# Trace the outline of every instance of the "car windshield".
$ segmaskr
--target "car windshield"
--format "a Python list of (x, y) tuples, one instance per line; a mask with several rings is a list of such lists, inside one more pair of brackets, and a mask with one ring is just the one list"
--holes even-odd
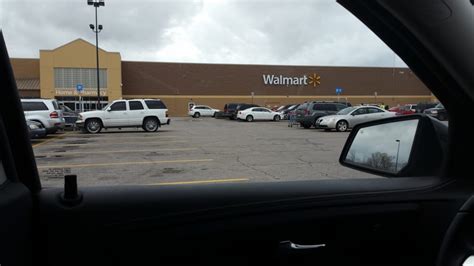
[(352, 107), (347, 107), (349, 108), (345, 108), (341, 110), (338, 113), (337, 111), (337, 115), (346, 115), (352, 112), (354, 110), (358, 108)]

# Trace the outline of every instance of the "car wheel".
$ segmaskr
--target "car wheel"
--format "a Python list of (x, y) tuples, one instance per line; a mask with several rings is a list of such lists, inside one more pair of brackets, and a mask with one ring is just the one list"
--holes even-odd
[(280, 117), (281, 118), (279, 115), (275, 115), (273, 119), (275, 121), (280, 121)]
[(217, 116), (216, 115), (216, 112), (214, 112), (212, 116), (213, 117)]
[(250, 122), (254, 121), (254, 117), (252, 115), (248, 115), (246, 118), (247, 123), (248, 122)]
[(197, 112), (192, 116), (195, 118), (199, 118), (200, 117), (200, 113), (198, 112)]
[(100, 132), (102, 128), (102, 125), (99, 119), (90, 119), (89, 121), (88, 119), (85, 125), (85, 128), (88, 133), (95, 134)]
[(303, 123), (302, 125), (304, 129), (308, 129), (312, 126), (309, 124)]
[(232, 116), (230, 116), (229, 118), (230, 120), (234, 120), (236, 119)]
[(144, 127), (145, 131), (150, 132), (154, 132), (158, 130), (159, 124), (158, 120), (156, 118), (150, 117), (151, 118), (146, 118), (144, 122)]
[(343, 132), (347, 131), (348, 127), (348, 125), (346, 121), (341, 121), (337, 122), (336, 126), (336, 130), (339, 132)]

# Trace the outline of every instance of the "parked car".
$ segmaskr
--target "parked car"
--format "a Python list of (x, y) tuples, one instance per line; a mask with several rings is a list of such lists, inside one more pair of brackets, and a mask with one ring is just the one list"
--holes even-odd
[(412, 109), (412, 105), (405, 105), (403, 106), (399, 106), (391, 108), (387, 111), (396, 113), (396, 115), (408, 115), (413, 114), (415, 113), (415, 109)]
[(431, 108), (424, 110), (425, 115), (426, 114), (434, 117), (441, 121), (445, 121), (448, 120), (448, 116), (446, 110), (443, 105), (443, 104), (440, 103), (433, 108)]
[(315, 125), (318, 118), (328, 115), (335, 114), (339, 111), (347, 107), (347, 105), (337, 102), (330, 102), (312, 101), (314, 102), (309, 102), (301, 104), (296, 110), (296, 122), (306, 129), (310, 128), (311, 126)]
[(168, 110), (165, 104), (160, 99), (134, 99), (132, 100), (118, 100), (114, 101), (108, 105), (102, 110), (83, 112), (79, 114), (79, 118), (76, 122), (77, 127), (84, 129), (87, 133), (99, 133), (102, 128), (114, 128), (137, 127), (142, 127), (145, 131), (150, 132), (157, 131), (160, 126), (169, 124), (170, 120), (168, 117)]
[(280, 112), (288, 108), (294, 104), (289, 104), (287, 105), (283, 105), (272, 111)]
[(391, 117), (396, 115), (396, 113), (388, 111), (378, 107), (372, 106), (358, 106), (354, 107), (349, 107), (344, 109), (340, 111), (335, 115), (331, 115), (320, 118), (316, 121), (316, 128), (320, 128), (328, 130), (335, 129), (338, 131), (343, 132), (359, 124), (380, 119)]
[(425, 113), (423, 112), (427, 109), (433, 108), (439, 103), (418, 103), (416, 106), (416, 113)]
[[(255, 104), (251, 104), (243, 103), (241, 104), (239, 104), (232, 113), (233, 116), (232, 119), (237, 119), (238, 112), (241, 111), (254, 107), (259, 107), (259, 106)], [(264, 106), (263, 108), (265, 108)], [(266, 109), (268, 109), (267, 107)]]
[(281, 111), (280, 112), (282, 115), (282, 119), (288, 119), (289, 117), (290, 112), (292, 112), (297, 109), (300, 105), (301, 104), (295, 104), (288, 107), (289, 108), (284, 109)]
[(21, 102), (25, 117), (26, 120), (36, 121), (42, 125), (46, 130), (48, 134), (55, 133), (59, 130), (65, 128), (65, 121), (61, 110), (58, 103), (55, 99), (21, 99)]
[(62, 111), (63, 116), (65, 121), (65, 127), (74, 127), (77, 120), (79, 116), (79, 113), (69, 108), (68, 106), (60, 104), (60, 108)]
[(29, 120), (27, 120), (26, 123), (27, 123), (27, 127), (29, 134), (30, 139), (41, 138), (45, 137), (47, 134), (46, 130), (42, 125), (41, 123), (35, 121)]
[(242, 103), (227, 103), (226, 105), (225, 103), (223, 114), (222, 112), (221, 117), (226, 117), (232, 120), (234, 119), (235, 109), (236, 111), (237, 106), (241, 104)]
[(214, 117), (218, 111), (219, 113), (220, 111), (220, 110), (212, 108), (208, 106), (204, 105), (195, 105), (189, 110), (188, 115), (189, 115), (195, 118), (198, 118), (202, 116), (210, 116)]
[(279, 121), (281, 118), (281, 114), (264, 107), (254, 107), (239, 111), (237, 115), (237, 118), (242, 120), (246, 120), (247, 122), (251, 122), (257, 120), (268, 120)]

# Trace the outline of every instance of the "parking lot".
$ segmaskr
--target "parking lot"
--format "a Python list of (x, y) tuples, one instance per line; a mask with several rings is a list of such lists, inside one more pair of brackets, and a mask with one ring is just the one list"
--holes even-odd
[(162, 127), (157, 133), (146, 133), (140, 129), (104, 130), (99, 134), (92, 135), (76, 131), (72, 131), (48, 136), (47, 139), (33, 140), (33, 146), (39, 171), (43, 186), (62, 186), (64, 174), (77, 174), (80, 185), (94, 186), (99, 185), (128, 185), (135, 184), (158, 185), (236, 182), (259, 182), (328, 179), (374, 177), (339, 165), (338, 158), (341, 150), (349, 133), (329, 132), (314, 129), (290, 128), (285, 121), (277, 122), (255, 122), (251, 123), (209, 118), (174, 118), (171, 125)]

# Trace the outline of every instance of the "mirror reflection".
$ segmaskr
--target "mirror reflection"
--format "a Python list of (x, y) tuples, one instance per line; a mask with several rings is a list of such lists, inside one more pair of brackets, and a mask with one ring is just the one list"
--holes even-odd
[(345, 158), (345, 162), (351, 164), (369, 168), (393, 174), (399, 173), (408, 163), (419, 120), (407, 120), (383, 124), (362, 128), (358, 131)]

